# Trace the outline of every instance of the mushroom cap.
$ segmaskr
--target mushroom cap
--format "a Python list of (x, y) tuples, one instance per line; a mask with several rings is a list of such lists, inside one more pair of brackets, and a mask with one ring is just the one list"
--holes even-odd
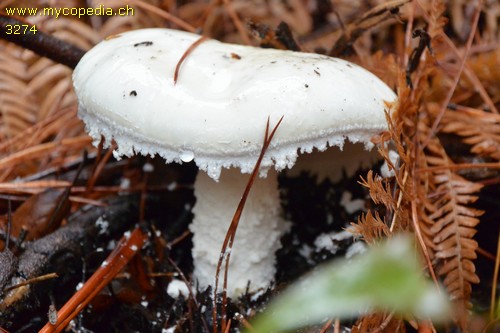
[(363, 142), (368, 146), (373, 135), (387, 129), (385, 116), (386, 102), (396, 101), (395, 93), (377, 77), (359, 66), (343, 60), (316, 54), (260, 48), (222, 43), (215, 40), (204, 41), (188, 54), (181, 66), (177, 83), (173, 79), (176, 66), (185, 52), (201, 36), (171, 29), (143, 29), (120, 34), (103, 41), (86, 53), (75, 69), (73, 77), (74, 86), (79, 102), (79, 116), (85, 122), (88, 132), (97, 142), (103, 135), (108, 145), (112, 139), (117, 143), (116, 156), (138, 154), (151, 155), (159, 154), (168, 162), (187, 162), (192, 160), (213, 179), (217, 180), (222, 168), (237, 167), (246, 173), (251, 172), (261, 150), (268, 117), (272, 128), (283, 115), (284, 117), (260, 166), (265, 170), (274, 165), (277, 170), (293, 166), (299, 152), (310, 152), (315, 148), (323, 150), (330, 146), (342, 146), (346, 137), (353, 142)]

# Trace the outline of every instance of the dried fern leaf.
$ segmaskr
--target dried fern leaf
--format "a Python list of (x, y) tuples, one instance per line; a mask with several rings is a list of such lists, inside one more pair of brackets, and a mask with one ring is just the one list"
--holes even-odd
[(489, 157), (500, 162), (500, 115), (493, 113), (471, 108), (467, 108), (463, 110), (446, 110), (441, 122), (442, 126), (441, 132), (456, 134), (464, 138), (463, 142), (471, 146), (471, 153)]
[[(55, 64), (51, 61), (40, 57), (31, 52), (13, 45), (1, 44), (0, 49), (0, 105), (2, 141), (6, 139), (14, 137), (58, 109), (76, 105), (76, 99), (72, 93), (71, 70), (60, 64)], [(26, 21), (36, 21), (38, 25), (46, 31), (87, 50), (99, 39), (97, 34), (84, 24), (72, 19), (64, 18), (40, 17), (26, 17)]]
[(372, 170), (369, 170), (367, 174), (366, 179), (361, 177), (361, 181), (359, 183), (363, 186), (369, 189), (370, 196), (375, 204), (381, 204), (393, 211), (396, 209), (395, 205), (395, 201), (392, 194), (392, 190), (388, 181), (374, 174)]
[(30, 126), (36, 121), (36, 116), (37, 106), (36, 101), (28, 92), (27, 87), (28, 81), (27, 68), (27, 64), (20, 59), (21, 54), (23, 50), (13, 45), (8, 45), (4, 42), (0, 44), (0, 111), (1, 119), (0, 128), (3, 138), (8, 138), (14, 136), (21, 131)]
[(366, 214), (362, 214), (358, 219), (358, 223), (351, 223), (351, 228), (350, 226), (349, 231), (355, 235), (364, 239), (368, 243), (374, 243), (390, 235), (390, 231), (388, 226), (381, 218), (376, 211), (374, 216), (370, 210)]
[[(437, 262), (437, 273), (444, 278), (443, 282), (451, 298), (456, 303), (459, 313), (464, 314), (470, 306), (469, 302), (473, 284), (479, 283), (479, 279), (475, 271), (473, 260), (477, 258), (476, 251), (479, 245), (473, 238), (476, 232), (476, 227), (479, 222), (478, 218), (483, 212), (468, 206), (477, 200), (477, 192), (482, 188), (482, 184), (477, 184), (462, 177), (449, 169), (438, 169), (429, 175), (432, 185), (428, 194), (429, 198), (422, 198), (421, 201), (429, 201), (432, 197), (432, 204), (428, 203), (422, 211), (427, 232), (432, 238), (433, 244), (432, 249)], [(430, 166), (448, 166), (453, 164), (438, 139), (434, 138), (430, 140), (426, 152), (426, 163)], [(457, 319), (462, 327), (466, 327), (466, 315)]]

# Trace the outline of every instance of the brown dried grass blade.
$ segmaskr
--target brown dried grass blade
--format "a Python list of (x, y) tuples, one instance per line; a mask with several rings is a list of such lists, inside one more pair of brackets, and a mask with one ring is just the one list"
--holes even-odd
[(225, 258), (225, 267), (222, 298), (222, 330), (224, 330), (226, 326), (225, 327), (227, 300), (226, 294), (227, 284), (227, 277), (230, 258), (230, 254), (238, 225), (240, 219), (247, 199), (260, 167), (263, 158), (274, 136), (284, 117), (282, 116), (269, 134), (269, 117), (267, 121), (263, 145), (261, 151), (240, 201), (234, 215), (223, 243), (219, 259), (216, 270), (215, 281), (213, 295), (213, 308), (212, 312), (213, 326), (213, 332), (217, 333), (217, 291), (220, 271)]
[(482, 3), (478, 2), (475, 10), (473, 18), (472, 27), (469, 37), (466, 44), (465, 53), (462, 57), (459, 70), (456, 74), (454, 78), (452, 86), (449, 90), (447, 95), (442, 103), (439, 113), (435, 119), (427, 138), (422, 145), (422, 149), (426, 146), (428, 141), (430, 140), (430, 136), (435, 135), (438, 126), (454, 93), (466, 64), (470, 51), (471, 46), (474, 39), (475, 33), (479, 20), (480, 12), (481, 14)]
[(144, 1), (138, 0), (131, 0), (132, 4), (138, 7), (151, 12), (161, 17), (187, 31), (195, 33), (197, 29), (188, 23), (169, 13), (153, 5), (149, 4)]
[(190, 53), (191, 54), (195, 49), (195, 48), (199, 46), (200, 44), (209, 39), (207, 36), (201, 36), (201, 37), (189, 46), (183, 54), (176, 65), (173, 79), (174, 85), (176, 84), (178, 79), (180, 68), (182, 64)]
[(238, 14), (235, 10), (231, 0), (222, 0), (224, 5), (224, 7), (233, 22), (233, 23), (238, 31), (239, 34), (245, 45), (252, 45), (252, 44), (240, 18), (239, 18)]

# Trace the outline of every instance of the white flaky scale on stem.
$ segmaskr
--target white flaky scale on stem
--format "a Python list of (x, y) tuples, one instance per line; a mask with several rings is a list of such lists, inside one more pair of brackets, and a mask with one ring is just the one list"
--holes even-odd
[(266, 125), (269, 118), (271, 127), (284, 117), (262, 161), (260, 177), (253, 186), (237, 230), (229, 270), (228, 293), (233, 297), (244, 291), (250, 282), (250, 291), (269, 286), (275, 274), (275, 251), (280, 247), (279, 240), (288, 227), (281, 217), (276, 173), (271, 168), (279, 171), (293, 166), (299, 153), (309, 153), (315, 149), (322, 151), (331, 146), (342, 146), (346, 138), (350, 141), (364, 143), (366, 148), (371, 148), (370, 137), (387, 129), (385, 116), (386, 102), (396, 101), (395, 93), (375, 76), (362, 68), (346, 61), (317, 54), (267, 49), (222, 43), (215, 40), (204, 40), (183, 60), (176, 84), (173, 79), (176, 67), (184, 54), (201, 36), (195, 34), (167, 29), (143, 29), (120, 34), (100, 43), (86, 54), (75, 69), (73, 80), (79, 103), (79, 114), (89, 133), (98, 142), (103, 135), (108, 146), (113, 139), (117, 145), (116, 155), (160, 155), (169, 163), (194, 161), (201, 171), (195, 183), (196, 204), (194, 208), (195, 218), (190, 228), (194, 234), (194, 276), (202, 288), (212, 285), (222, 243), (248, 178), (240, 173), (251, 173), (262, 147)]

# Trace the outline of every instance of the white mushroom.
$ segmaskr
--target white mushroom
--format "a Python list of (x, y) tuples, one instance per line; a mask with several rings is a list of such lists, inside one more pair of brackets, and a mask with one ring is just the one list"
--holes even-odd
[(371, 148), (370, 137), (387, 129), (384, 101), (394, 101), (396, 97), (391, 89), (369, 72), (349, 62), (321, 55), (226, 44), (213, 40), (204, 41), (188, 55), (180, 68), (180, 75), (175, 85), (173, 79), (175, 68), (184, 53), (200, 36), (186, 32), (164, 29), (144, 29), (121, 34), (98, 44), (83, 57), (74, 72), (74, 85), (79, 101), (79, 114), (91, 136), (97, 141), (104, 135), (108, 144), (114, 139), (117, 144), (116, 156), (138, 154), (163, 156), (167, 163), (194, 161), (201, 171), (195, 183), (196, 204), (194, 208), (195, 218), (190, 228), (194, 234), (193, 243), (194, 275), (202, 287), (213, 285), (216, 265), (224, 237), (248, 178), (240, 173), (251, 173), (262, 147), (267, 118), (272, 126), (284, 117), (261, 164), (261, 178), (253, 186), (236, 234), (229, 270), (228, 293), (234, 296), (242, 292), (250, 281), (251, 290), (267, 287), (273, 279), (275, 259), (274, 253), (287, 226), (280, 216), (279, 197), (275, 171), (268, 171), (272, 166), (278, 171), (294, 165), (299, 152), (323, 151), (330, 146), (342, 146), (346, 138), (353, 142), (363, 142), (367, 148)]

